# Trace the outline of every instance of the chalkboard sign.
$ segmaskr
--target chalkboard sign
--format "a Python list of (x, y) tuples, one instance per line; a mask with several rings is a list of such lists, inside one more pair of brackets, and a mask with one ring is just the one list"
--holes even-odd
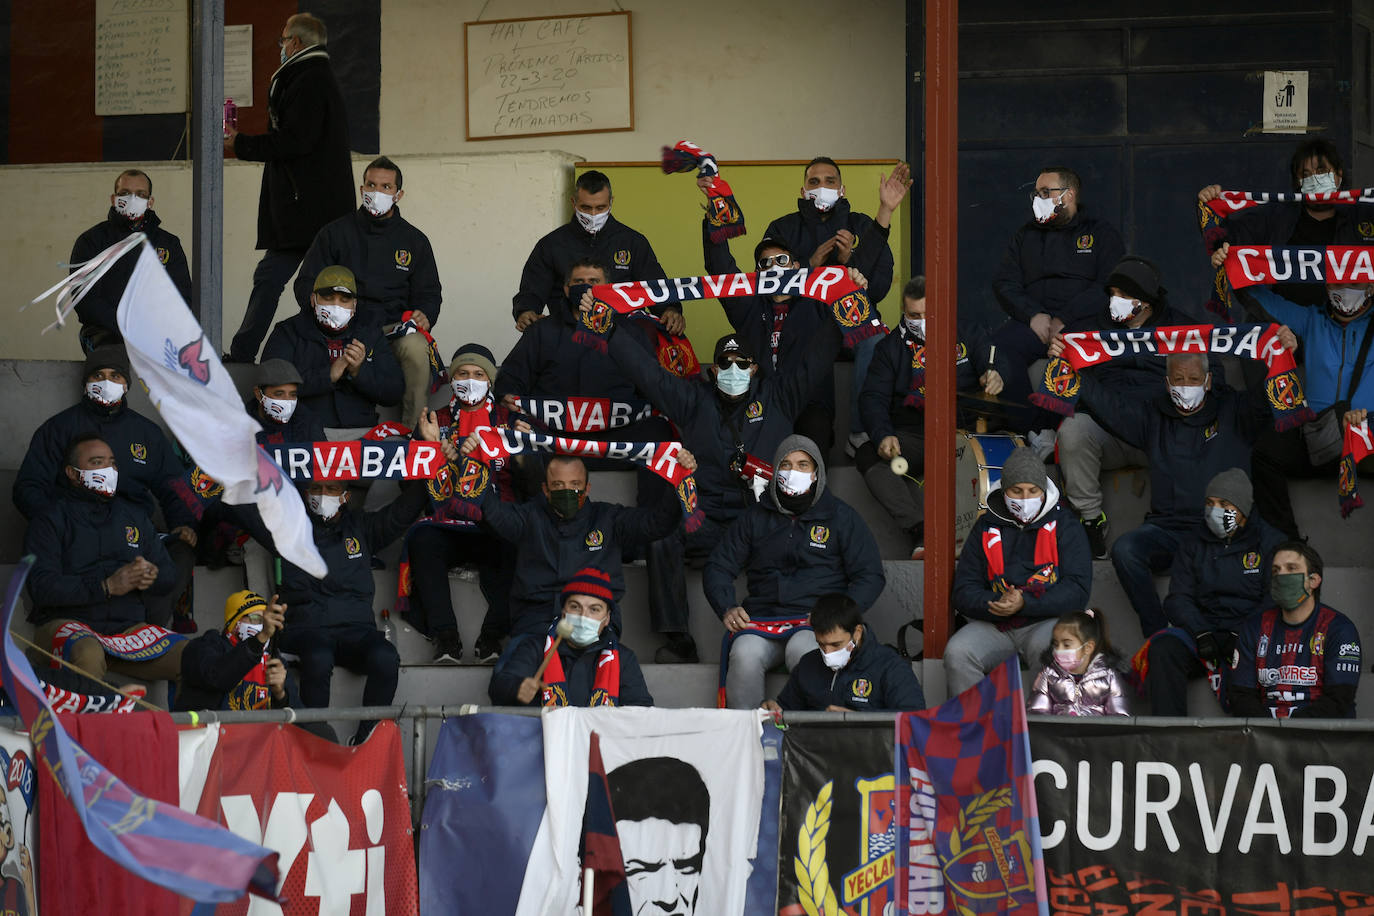
[(189, 38), (187, 4), (184, 0), (96, 0), (95, 114), (99, 116), (185, 112), (188, 108), (188, 52)]
[(464, 45), (467, 80), (466, 134), (469, 140), (629, 130), (634, 128), (630, 12), (612, 12), (550, 18), (528, 18), (465, 23)]

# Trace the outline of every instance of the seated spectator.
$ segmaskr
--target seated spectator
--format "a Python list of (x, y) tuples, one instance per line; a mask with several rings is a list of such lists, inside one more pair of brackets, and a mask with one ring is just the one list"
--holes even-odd
[[(501, 640), (510, 629), (509, 595), (515, 567), (513, 547), (495, 534), (487, 524), (447, 511), (442, 504), (411, 528), (405, 541), (410, 580), (409, 603), (402, 617), (435, 643), (434, 662), (455, 663), (462, 658), (463, 646), (454, 611), (448, 573), (451, 568), (468, 563), (476, 565), (479, 585), (488, 607), (474, 649), (478, 662), (494, 661), (501, 652)], [(449, 367), (453, 400), (437, 412), (441, 439), (461, 441), (477, 430), (508, 425), (511, 421), (508, 410), (496, 402), (489, 389), (498, 375), (489, 350), (472, 342), (459, 348)], [(510, 497), (509, 475), (504, 470), (505, 459), (498, 459), (503, 482), (502, 497)]]
[(1029, 713), (1073, 716), (1127, 716), (1131, 714), (1122, 674), (1118, 667), (1120, 662), (1107, 637), (1105, 619), (1099, 610), (1090, 608), (1082, 611), (1070, 611), (1060, 617), (1053, 628), (1051, 644), (1042, 657), (1042, 669), (1034, 681), (1028, 705)]
[[(1217, 250), (1224, 244), (1313, 246), (1374, 244), (1374, 206), (1367, 203), (1350, 204), (1270, 202), (1238, 212), (1221, 221), (1217, 231), (1208, 234), (1208, 253), (1215, 256)], [(1292, 190), (1305, 194), (1335, 192), (1347, 184), (1339, 145), (1324, 137), (1311, 137), (1300, 142), (1292, 155), (1289, 166)], [(1284, 298), (1305, 306), (1325, 306), (1326, 297), (1320, 285), (1303, 283), (1276, 284), (1274, 291)], [(1200, 190), (1197, 199), (1203, 203), (1220, 197), (1223, 187), (1215, 183)], [(1213, 262), (1214, 268), (1220, 267), (1225, 254)]]
[[(785, 437), (773, 456), (774, 474), (760, 501), (748, 507), (729, 527), (708, 560), (702, 577), (706, 598), (728, 631), (722, 649), (724, 700), (731, 708), (758, 708), (764, 699), (765, 672), (782, 661), (791, 672), (818, 643), (807, 619), (820, 596), (839, 592), (850, 596), (862, 614), (875, 602), (886, 582), (877, 544), (860, 515), (826, 488), (825, 467), (816, 443), (800, 435)], [(739, 602), (734, 581), (742, 571), (746, 576), (746, 597)]]
[[(1018, 228), (993, 279), (993, 292), (1009, 318), (993, 335), (991, 341), (1006, 359), (1005, 398), (1018, 404), (1027, 404), (1030, 391), (1028, 367), (1043, 356), (1053, 337), (1067, 326), (1097, 314), (1101, 306), (1101, 290), (1125, 249), (1117, 229), (1105, 220), (1090, 214), (1080, 202), (1081, 181), (1077, 173), (1063, 165), (1041, 169), (1031, 196), (1034, 218)], [(1027, 409), (1011, 419), (1018, 432), (1049, 424), (1046, 414)]]
[(647, 563), (650, 586), (649, 605), (653, 629), (668, 638), (655, 654), (655, 663), (695, 663), (700, 656), (689, 632), (685, 569), (687, 558), (704, 561), (727, 528), (756, 497), (767, 481), (754, 475), (762, 462), (757, 456), (772, 455), (791, 429), (811, 390), (810, 379), (829, 369), (841, 338), (833, 320), (822, 327), (798, 368), (761, 377), (754, 355), (741, 344), (739, 334), (726, 335), (716, 342), (712, 364), (691, 380), (676, 377), (615, 330), (609, 342), (609, 355), (658, 410), (673, 419), (683, 442), (700, 464), (695, 474), (699, 508), (704, 516), (701, 526), (691, 533), (681, 527), (649, 547)]
[[(663, 279), (665, 274), (645, 236), (615, 219), (611, 212), (613, 200), (611, 184), (605, 173), (592, 170), (577, 176), (572, 201), (573, 213), (569, 221), (541, 238), (531, 252), (523, 269), (518, 290), (512, 301), (512, 311), (517, 329), (523, 332), (542, 317), (547, 306), (550, 316), (557, 315), (559, 302), (566, 297), (566, 280), (576, 261), (583, 260), (614, 265), (607, 279), (611, 282)], [(654, 308), (670, 334), (682, 334), (686, 326), (680, 309), (676, 304)]]
[[(377, 626), (374, 608), (375, 586), (369, 557), (399, 538), (425, 507), (429, 495), (422, 481), (407, 481), (394, 501), (374, 511), (356, 511), (350, 504), (351, 495), (343, 481), (310, 481), (303, 494), (311, 517), (313, 541), (329, 569), (325, 579), (318, 579), (283, 558), (278, 596), (287, 608), (287, 624), (278, 638), (280, 649), (300, 658), (300, 693), (303, 706), (313, 708), (329, 707), (331, 679), (335, 663), (366, 677), (362, 706), (386, 706), (392, 701), (398, 681), (399, 657), (396, 648)], [(418, 428), (421, 439), (437, 441), (439, 433), (431, 412), (425, 411)], [(369, 735), (376, 722), (361, 721), (351, 743), (360, 743)]]
[[(139, 169), (128, 169), (117, 175), (106, 219), (82, 233), (74, 243), (70, 258), (72, 273), (82, 264), (136, 232), (144, 233), (183, 299), (190, 305), (192, 301), (192, 287), (186, 258), (179, 238), (161, 227), (160, 218), (155, 211), (151, 178)], [(85, 353), (100, 347), (124, 342), (116, 320), (117, 308), (138, 259), (138, 252), (131, 252), (112, 265), (107, 272), (86, 291), (75, 309), (81, 324), (79, 339)]]
[(1226, 701), (1225, 681), (1229, 677), (1231, 659), (1240, 625), (1267, 600), (1269, 589), (1269, 561), (1283, 536), (1255, 512), (1251, 482), (1242, 469), (1232, 468), (1215, 475), (1207, 485), (1203, 513), (1205, 527), (1182, 540), (1172, 567), (1169, 591), (1162, 608), (1171, 625), (1149, 639), (1145, 683), (1155, 716), (1187, 716), (1187, 686), (1189, 679), (1206, 675), (1222, 703)]
[[(551, 627), (542, 642), (532, 638), (519, 641), (494, 670), (489, 687), (490, 699), (497, 706), (538, 705), (549, 707), (572, 706), (653, 706), (653, 702), (634, 652), (620, 643), (616, 631), (610, 627), (612, 596), (609, 576), (598, 568), (580, 570), (562, 587), (562, 617)], [(556, 639), (558, 627), (564, 620), (570, 624), (571, 635)], [(549, 659), (540, 676), (536, 676), (545, 657)]]
[(84, 397), (76, 404), (50, 417), (35, 431), (15, 480), (12, 497), (17, 508), (30, 522), (47, 509), (69, 481), (70, 443), (81, 437), (98, 438), (110, 447), (120, 468), (120, 485), (115, 497), (134, 506), (151, 520), (160, 508), (171, 534), (163, 544), (172, 562), (167, 574), (174, 576), (172, 587), (148, 598), (150, 622), (163, 626), (171, 623), (176, 600), (187, 588), (195, 562), (196, 518), (189, 506), (179, 497), (175, 485), (186, 471), (162, 428), (128, 406), (127, 396), (132, 376), (124, 346), (106, 346), (86, 355), (83, 372)]
[[(1069, 505), (1077, 511), (1087, 533), (1093, 559), (1106, 559), (1109, 523), (1102, 506), (1103, 501), (1101, 475), (1103, 470), (1145, 466), (1149, 459), (1143, 451), (1107, 432), (1089, 411), (1081, 411), (1063, 420), (1058, 429), (1058, 462), (1064, 477), (1064, 489)], [(1198, 323), (1170, 307), (1155, 264), (1143, 258), (1128, 254), (1111, 270), (1105, 291), (1110, 298), (1107, 307), (1065, 329), (1070, 332), (1163, 327)], [(1092, 371), (1094, 382), (1140, 404), (1158, 396), (1165, 377), (1165, 362), (1152, 354), (1128, 354)]]
[[(842, 264), (856, 269), (870, 280), (867, 293), (877, 318), (877, 308), (891, 287), (894, 260), (889, 244), (890, 221), (911, 186), (909, 166), (899, 162), (888, 176), (879, 176), (879, 208), (874, 219), (851, 209), (838, 165), (829, 157), (816, 157), (807, 165), (796, 211), (772, 220), (763, 237), (775, 239), (801, 263), (814, 267)], [(853, 347), (854, 365), (851, 400), (850, 453), (869, 439), (862, 424), (858, 399), (879, 337), (873, 335)]]
[[(514, 562), (519, 575), (514, 578), (509, 598), (511, 634), (540, 637), (556, 622), (562, 585), (582, 569), (597, 568), (608, 574), (614, 602), (624, 594), (622, 546), (662, 539), (681, 524), (682, 507), (674, 488), (664, 486), (656, 503), (646, 507), (629, 507), (591, 500), (586, 463), (574, 456), (554, 455), (547, 462), (542, 497), (523, 503), (504, 502), (499, 486), (488, 486), (480, 498), (483, 520), (498, 536), (514, 546)], [(696, 468), (695, 458), (684, 448), (678, 455), (679, 464), (690, 471)], [(617, 634), (622, 630), (618, 606), (612, 604), (610, 626)], [(478, 447), (475, 434), (462, 445), (465, 456)], [(509, 655), (517, 645), (513, 638), (504, 651)]]
[[(780, 371), (798, 372), (819, 332), (832, 322), (830, 308), (825, 303), (788, 294), (719, 297), (727, 317), (745, 349), (758, 357), (762, 376)], [(811, 370), (812, 385), (807, 403), (796, 417), (793, 431), (812, 439), (827, 453), (834, 441), (835, 389), (833, 363), (819, 372)], [(709, 222), (703, 216), (702, 232), (706, 274), (732, 274), (740, 272), (727, 241), (712, 243)], [(759, 270), (799, 268), (803, 264), (777, 240), (764, 237), (754, 249), (755, 268)]]
[[(1167, 571), (1185, 538), (1201, 530), (1204, 521), (1197, 508), (1203, 503), (1205, 484), (1222, 471), (1235, 467), (1248, 473), (1256, 439), (1271, 421), (1269, 407), (1261, 386), (1247, 393), (1215, 387), (1207, 356), (1198, 352), (1166, 356), (1166, 388), (1146, 403), (1132, 399), (1099, 382), (1092, 369), (1081, 374), (1080, 404), (1090, 410), (1107, 432), (1144, 453), (1150, 470), (1151, 506), (1143, 525), (1118, 537), (1110, 553), (1119, 580), (1139, 618), (1142, 633), (1146, 638), (1167, 625), (1152, 575)], [(1053, 357), (1062, 352), (1062, 336), (1056, 338), (1049, 351)]]
[(1356, 714), (1356, 694), (1361, 668), (1361, 649), (1357, 627), (1344, 615), (1320, 602), (1323, 562), (1315, 550), (1303, 542), (1286, 541), (1277, 546), (1271, 563), (1270, 596), (1275, 606), (1251, 615), (1242, 625), (1233, 657), (1229, 692), (1231, 713), (1237, 717), (1353, 718)]
[(255, 384), (249, 406), (249, 412), (263, 427), (256, 437), (259, 444), (264, 446), (289, 442), (309, 442), (322, 441), (325, 435), (323, 425), (315, 414), (300, 402), (299, 391), (303, 381), (297, 369), (285, 359), (264, 359), (254, 372)]
[[(1238, 291), (1239, 298), (1261, 319), (1270, 319), (1286, 326), (1280, 330), (1280, 342), (1291, 351), (1302, 345), (1307, 403), (1318, 415), (1317, 420), (1283, 432), (1265, 429), (1255, 446), (1254, 469), (1255, 490), (1263, 516), (1292, 540), (1300, 536), (1289, 495), (1289, 478), (1335, 477), (1341, 456), (1343, 424), (1362, 419), (1374, 403), (1374, 319), (1371, 315), (1373, 284), (1327, 285), (1327, 299), (1324, 308), (1312, 308), (1284, 298), (1272, 288), (1254, 287)], [(1374, 456), (1360, 462), (1359, 471), (1374, 471)], [(1223, 245), (1219, 252), (1223, 257), (1230, 245)]]
[(823, 594), (817, 601), (808, 619), (818, 647), (801, 658), (776, 700), (766, 700), (762, 707), (775, 712), (801, 710), (845, 712), (850, 711), (912, 711), (926, 708), (923, 692), (909, 662), (871, 635), (860, 608), (847, 594)]
[(25, 539), (25, 552), (37, 558), (27, 583), (33, 606), (30, 618), (36, 625), (35, 642), (94, 678), (103, 678), (107, 669), (143, 680), (179, 678), (184, 639), (163, 629), (155, 646), (142, 646), (138, 662), (121, 656), (94, 637), (141, 631), (154, 616), (150, 602), (171, 592), (177, 579), (175, 567), (150, 519), (136, 502), (115, 497), (121, 479), (111, 446), (93, 432), (76, 435), (65, 450), (64, 483), (48, 498), (46, 511), (31, 519)]
[[(923, 490), (913, 479), (924, 471), (924, 382), (912, 379), (917, 369), (923, 381), (926, 363), (925, 332), (926, 297), (924, 276), (911, 278), (903, 290), (902, 322), (881, 341), (873, 355), (858, 403), (867, 440), (855, 453), (856, 464), (872, 494), (914, 541), (912, 559), (924, 557)], [(962, 341), (956, 352), (956, 384), (961, 392), (980, 386), (985, 395), (996, 396), (1003, 388), (1003, 379), (995, 367), (980, 358), (983, 348), (976, 348), (973, 355)], [(909, 469), (905, 475), (896, 475), (889, 464), (898, 455), (907, 460)]]
[(174, 710), (277, 709), (293, 705), (294, 684), (289, 682), (285, 667), (271, 640), (284, 626), (286, 607), (274, 600), (270, 603), (257, 594), (246, 590), (231, 594), (225, 602), (225, 623), (222, 630), (212, 630), (188, 642), (182, 656), (182, 678), (173, 706)]
[(969, 621), (950, 638), (943, 661), (950, 696), (966, 691), (1014, 653), (1029, 667), (1036, 664), (1049, 644), (1059, 615), (1086, 606), (1092, 583), (1092, 567), (1084, 531), (1061, 504), (1059, 490), (1047, 476), (1043, 462), (1030, 448), (1016, 448), (1003, 464), (1000, 486), (987, 493), (987, 510), (971, 529), (957, 562), (951, 606)]
[(358, 320), (382, 330), (403, 379), (404, 395), (401, 401), (401, 422), (413, 429), (434, 387), (432, 330), (440, 315), (442, 292), (436, 260), (428, 236), (403, 218), (397, 205), (404, 196), (401, 168), (383, 155), (373, 160), (365, 169), (361, 187), (362, 205), (353, 213), (330, 222), (320, 229), (303, 260), (293, 288), (302, 312), (308, 311), (320, 284), (312, 279), (332, 264), (349, 269), (358, 282), (352, 291), (357, 297)]
[(333, 266), (325, 268), (312, 280), (315, 288), (299, 314), (276, 324), (263, 350), (263, 360), (282, 359), (295, 366), (303, 379), (298, 388), (299, 398), (325, 427), (349, 429), (370, 428), (378, 424), (377, 406), (393, 406), (399, 402), (404, 386), (401, 370), (378, 325), (357, 312), (357, 283), (347, 267)]

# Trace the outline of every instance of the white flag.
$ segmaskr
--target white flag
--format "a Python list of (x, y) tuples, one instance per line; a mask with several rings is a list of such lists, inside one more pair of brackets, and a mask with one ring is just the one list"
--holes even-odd
[(314, 545), (311, 524), (298, 493), (281, 468), (257, 444), (255, 435), (262, 427), (247, 414), (233, 382), (151, 246), (145, 241), (118, 308), (117, 317), (133, 369), (146, 385), (152, 403), (201, 469), (225, 487), (224, 502), (237, 505), (255, 504), (282, 557), (319, 579), (325, 576), (328, 568)]

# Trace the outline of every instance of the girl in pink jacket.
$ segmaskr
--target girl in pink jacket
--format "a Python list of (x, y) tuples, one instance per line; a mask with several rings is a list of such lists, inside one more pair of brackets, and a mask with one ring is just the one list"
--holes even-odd
[(1100, 610), (1091, 608), (1083, 611), (1071, 611), (1061, 616), (1053, 629), (1051, 646), (1044, 660), (1044, 667), (1035, 680), (1027, 710), (1033, 713), (1075, 716), (1130, 715), (1123, 676), (1116, 666), (1117, 657), (1108, 640), (1105, 620)]

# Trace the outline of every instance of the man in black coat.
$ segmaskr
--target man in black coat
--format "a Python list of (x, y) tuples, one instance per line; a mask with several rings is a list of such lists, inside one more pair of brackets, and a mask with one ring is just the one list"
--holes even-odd
[(227, 357), (236, 362), (253, 362), (273, 320), (282, 291), (321, 226), (348, 213), (353, 207), (353, 180), (345, 104), (326, 51), (327, 34), (324, 22), (306, 12), (288, 17), (279, 41), (282, 65), (273, 75), (268, 93), (269, 130), (261, 135), (240, 134), (234, 129), (226, 130), (224, 145), (241, 160), (265, 162), (259, 202), (257, 248), (266, 252), (254, 272), (254, 287), (240, 328), (233, 338)]
[[(155, 211), (151, 178), (140, 170), (130, 169), (118, 174), (110, 200), (111, 206), (106, 219), (82, 233), (74, 243), (69, 261), (73, 265), (78, 265), (137, 232), (145, 233), (181, 296), (190, 306), (192, 298), (191, 282), (186, 257), (178, 237), (162, 228), (159, 217)], [(116, 321), (117, 308), (137, 259), (137, 252), (131, 252), (112, 265), (107, 273), (89, 289), (75, 309), (81, 323), (80, 340), (83, 350), (89, 352), (103, 345), (123, 343)]]
[(360, 208), (322, 228), (307, 251), (293, 289), (302, 310), (308, 306), (313, 288), (312, 278), (330, 264), (348, 268), (357, 280), (359, 319), (380, 327), (386, 336), (406, 383), (400, 420), (413, 429), (428, 401), (432, 379), (431, 336), (438, 319), (443, 297), (436, 260), (427, 235), (403, 218), (397, 205), (404, 196), (402, 169), (385, 155), (372, 161), (364, 170)]
[(292, 705), (294, 689), (280, 656), (271, 645), (272, 639), (284, 626), (286, 607), (274, 601), (270, 603), (254, 592), (243, 590), (230, 595), (225, 602), (225, 622), (222, 630), (211, 630), (189, 642), (182, 654), (182, 680), (173, 703), (174, 710), (279, 709)]
[(309, 303), (294, 316), (277, 324), (262, 352), (265, 360), (284, 360), (296, 367), (302, 380), (298, 387), (298, 397), (326, 428), (373, 427), (378, 421), (376, 406), (393, 406), (401, 399), (404, 382), (399, 365), (378, 324), (357, 313), (358, 286), (351, 271), (342, 266), (328, 266), (315, 277)]
[[(523, 269), (518, 290), (512, 301), (512, 311), (517, 329), (523, 331), (542, 317), (547, 306), (552, 315), (564, 296), (564, 282), (575, 261), (589, 258), (611, 266), (610, 282), (662, 279), (666, 276), (649, 242), (642, 234), (619, 222), (611, 215), (612, 191), (609, 177), (598, 171), (588, 171), (577, 177), (572, 201), (574, 217), (542, 238), (536, 243)], [(683, 334), (685, 325), (680, 308), (676, 304), (653, 309), (663, 319), (665, 328), (671, 335)]]

